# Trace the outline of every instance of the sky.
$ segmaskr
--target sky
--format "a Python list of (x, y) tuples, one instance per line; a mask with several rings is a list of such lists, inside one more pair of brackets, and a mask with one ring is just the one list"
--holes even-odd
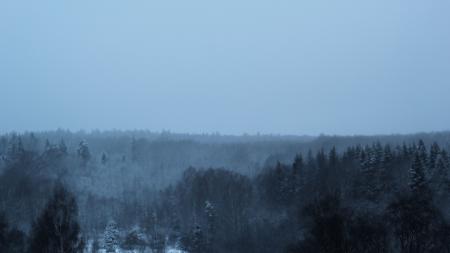
[(272, 134), (384, 134), (450, 130), (450, 0), (368, 0), (316, 0), (312, 1), (264, 0), (191, 1), (113, 0), (41, 1), (1, 0), (0, 5), (0, 132), (53, 130), (59, 128), (75, 130), (143, 129), (190, 133), (204, 133), (219, 132), (225, 134), (259, 133)]

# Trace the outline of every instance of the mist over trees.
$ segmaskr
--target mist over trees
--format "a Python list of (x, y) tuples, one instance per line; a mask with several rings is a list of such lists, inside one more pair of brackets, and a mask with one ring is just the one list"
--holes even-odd
[(113, 252), (117, 251), (164, 252), (169, 249), (191, 252), (381, 252), (421, 253), (426, 252), (450, 252), (450, 168), (449, 155), (450, 133), (446, 132), (411, 135), (369, 136), (301, 136), (248, 135), (238, 136), (173, 134), (168, 132), (154, 133), (143, 131), (74, 133), (60, 130), (51, 132), (7, 134), (0, 137), (0, 252)]

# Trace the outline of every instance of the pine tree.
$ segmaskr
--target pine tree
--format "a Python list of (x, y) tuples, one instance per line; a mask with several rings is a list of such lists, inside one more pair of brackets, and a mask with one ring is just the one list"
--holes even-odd
[(303, 187), (304, 189), (305, 180), (304, 182), (306, 175), (304, 165), (303, 158), (301, 154), (298, 154), (295, 159), (293, 164), (292, 173), (292, 179), (293, 183), (292, 190), (294, 195), (297, 195), (302, 192)]
[(51, 145), (49, 140), (47, 138), (45, 142), (45, 147), (44, 147), (46, 152), (50, 150), (51, 149)]
[[(318, 182), (317, 180), (318, 178), (316, 166), (316, 162), (315, 158), (311, 149), (309, 149), (307, 155), (306, 161), (305, 176), (305, 187), (309, 190), (317, 189)], [(305, 194), (307, 190), (305, 188), (305, 190)]]
[(81, 160), (83, 165), (85, 166), (90, 159), (91, 157), (91, 153), (90, 153), (88, 145), (86, 141), (81, 141), (79, 144), (79, 146), (77, 152), (78, 156)]
[(14, 135), (10, 138), (6, 154), (6, 160), (10, 163), (15, 163), (22, 160), (24, 157), (26, 152), (23, 146), (22, 140), (20, 136), (19, 137), (16, 135)]
[(379, 142), (377, 142), (373, 148), (373, 164), (374, 168), (378, 170), (382, 168), (383, 164), (384, 152), (383, 148)]
[[(396, 196), (386, 209), (386, 220), (393, 235), (393, 239), (397, 240), (398, 250), (393, 252), (423, 253), (426, 252), (448, 252), (448, 238), (449, 234), (448, 227), (439, 210), (435, 207), (431, 198), (421, 195), (420, 186), (414, 191), (401, 194)], [(420, 156), (414, 159), (420, 162)], [(418, 169), (421, 166), (414, 165)]]
[(60, 152), (64, 155), (67, 155), (68, 153), (67, 147), (64, 141), (64, 139), (61, 139), (58, 147), (59, 147)]
[(105, 165), (107, 163), (108, 159), (107, 155), (104, 151), (103, 153), (102, 151), (101, 160), (102, 165)]
[(426, 193), (427, 186), (426, 183), (426, 179), (424, 171), (424, 165), (423, 160), (421, 157), (420, 153), (416, 153), (411, 167), (409, 172), (410, 176), (410, 178), (409, 185), (413, 193), (418, 195), (421, 196)]
[(337, 189), (339, 189), (339, 161), (340, 163), (339, 158), (335, 146), (333, 146), (329, 153), (328, 163), (327, 170), (327, 181), (328, 187), (331, 191), (332, 192)]
[(91, 252), (93, 253), (97, 253), (99, 252), (100, 248), (99, 242), (97, 238), (94, 238), (92, 245)]
[(39, 139), (37, 138), (36, 137), (34, 133), (32, 131), (29, 135), (28, 146), (27, 144), (27, 149), (30, 150), (36, 151), (38, 149)]
[(25, 233), (17, 229), (13, 229), (9, 231), (7, 240), (9, 245), (8, 244), (8, 249), (3, 252), (14, 253), (22, 253), (26, 252), (26, 237)]
[(450, 165), (447, 153), (445, 150), (442, 150), (439, 155), (436, 162), (436, 167), (433, 175), (431, 179), (431, 186), (432, 186), (435, 193), (439, 199), (445, 199), (445, 198), (449, 193), (450, 195), (450, 184), (449, 173)]
[(136, 162), (138, 159), (138, 148), (137, 141), (134, 136), (131, 141), (131, 158), (133, 162)]
[(308, 171), (315, 171), (316, 167), (316, 161), (313, 155), (313, 153), (311, 149), (308, 150), (307, 159), (307, 165)]
[(380, 190), (385, 193), (392, 189), (391, 184), (392, 186), (392, 180), (391, 175), (389, 169), (391, 169), (393, 161), (393, 153), (392, 153), (390, 145), (385, 145), (382, 156), (380, 169), (379, 174), (379, 178)]
[(286, 170), (285, 166), (284, 166), (279, 162), (278, 161), (275, 170), (276, 182), (276, 199), (278, 203), (283, 205), (289, 202), (291, 198), (292, 194), (292, 190), (290, 188), (288, 177), (285, 170)]
[(377, 156), (380, 154), (374, 150), (377, 148), (373, 146), (371, 147), (366, 147), (362, 154), (361, 159), (362, 159), (361, 166), (361, 175), (360, 182), (358, 182), (359, 189), (356, 189), (360, 192), (357, 194), (362, 194), (362, 197), (369, 200), (376, 200), (380, 192), (379, 177), (378, 172), (379, 174), (378, 163), (381, 158)]
[(170, 244), (178, 246), (180, 244), (181, 234), (180, 222), (178, 206), (179, 206), (178, 200), (175, 194), (171, 190), (169, 197), (168, 196), (169, 201), (169, 205), (168, 209), (169, 213), (169, 222), (170, 226), (169, 241)]
[(151, 237), (150, 246), (154, 252), (161, 253), (159, 252), (164, 252), (165, 244), (165, 239), (163, 235), (158, 231), (157, 231), (153, 233)]
[(420, 140), (417, 147), (416, 148), (416, 156), (417, 154), (421, 162), (424, 169), (425, 170), (429, 163), (428, 158), (427, 150), (425, 145), (423, 141), (424, 140)]
[(62, 253), (71, 253), (82, 252), (83, 246), (83, 241), (81, 237), (79, 225), (77, 219), (78, 211), (75, 197), (61, 185), (59, 183), (55, 188), (52, 196), (42, 213), (33, 225), (31, 234), (30, 251), (34, 253), (45, 253), (49, 252)]
[(301, 154), (297, 154), (294, 161), (293, 166), (293, 173), (294, 175), (298, 175), (302, 174), (304, 167), (303, 156)]
[(209, 250), (207, 251), (211, 251), (212, 248), (214, 243), (216, 230), (216, 211), (214, 206), (210, 201), (206, 201), (205, 204), (205, 210), (207, 225), (207, 230), (206, 241), (207, 247)]
[(362, 149), (360, 153), (359, 162), (360, 160), (360, 168), (363, 170), (367, 168), (368, 166), (368, 159), (367, 154), (365, 149)]
[(65, 150), (59, 145), (55, 145), (50, 143), (48, 139), (47, 139), (45, 144), (45, 148), (44, 155), (48, 160), (57, 160), (67, 155), (67, 150)]
[(441, 151), (439, 146), (435, 141), (430, 148), (430, 153), (429, 157), (428, 166), (430, 173), (434, 173), (433, 172), (436, 166), (436, 162), (439, 155)]
[(390, 145), (385, 145), (383, 152), (382, 165), (384, 169), (387, 169), (389, 167), (393, 160), (393, 153)]
[(401, 151), (402, 159), (405, 160), (409, 158), (411, 154), (410, 154), (409, 150), (410, 151), (407, 145), (405, 144), (407, 143), (403, 143), (401, 147)]
[(123, 244), (125, 249), (131, 250), (136, 249), (140, 250), (138, 251), (142, 251), (144, 250), (146, 245), (146, 240), (147, 242), (145, 235), (141, 229), (137, 226), (136, 226), (131, 229), (131, 230), (127, 235)]
[(16, 229), (10, 229), (8, 223), (4, 214), (0, 212), (0, 252), (15, 253), (21, 253), (25, 252), (25, 235), (23, 232)]
[(198, 224), (194, 229), (192, 233), (191, 246), (190, 251), (188, 252), (197, 253), (205, 253), (205, 243), (203, 233), (200, 226)]
[(19, 159), (23, 157), (22, 156), (25, 154), (25, 150), (23, 145), (22, 138), (20, 137), (18, 138), (17, 147), (17, 154), (16, 154)]
[(114, 252), (118, 249), (119, 243), (119, 230), (116, 223), (112, 220), (111, 220), (105, 229), (104, 236), (104, 245), (107, 253), (108, 252)]
[(328, 176), (328, 172), (327, 159), (325, 153), (323, 149), (319, 150), (316, 156), (317, 168), (317, 180), (316, 180), (318, 188), (318, 192), (321, 194), (325, 194), (328, 193), (328, 180), (327, 182)]
[(338, 172), (339, 160), (335, 146), (329, 152), (327, 156), (323, 148), (319, 150), (316, 156), (317, 166), (318, 167), (317, 174), (317, 181), (319, 189), (318, 190), (319, 194), (328, 194), (332, 192), (338, 188), (339, 184), (337, 176)]
[(8, 224), (5, 217), (3, 213), (0, 213), (0, 252), (6, 252), (6, 250), (8, 247), (7, 235), (8, 233)]
[(161, 232), (160, 233), (159, 222), (157, 212), (153, 210), (150, 216), (150, 224), (149, 231), (151, 236), (150, 241), (150, 247), (151, 247), (153, 251), (158, 252), (163, 252), (163, 251), (165, 247), (165, 239)]
[(318, 169), (318, 170), (322, 170), (326, 167), (327, 163), (327, 159), (325, 153), (326, 152), (322, 149), (320, 149), (317, 154), (316, 157), (316, 161)]

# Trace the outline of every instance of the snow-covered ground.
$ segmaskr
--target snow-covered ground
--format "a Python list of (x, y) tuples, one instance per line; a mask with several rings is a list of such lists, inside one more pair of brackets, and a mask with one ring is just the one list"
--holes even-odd
[[(135, 250), (129, 250), (117, 249), (115, 253), (151, 253), (155, 252), (153, 251), (149, 248), (148, 248), (143, 251)], [(185, 251), (172, 247), (167, 247), (164, 252), (167, 253), (187, 253), (189, 252)], [(100, 253), (106, 253), (106, 251), (105, 249), (101, 249), (97, 252)], [(89, 249), (85, 251), (85, 253), (89, 253), (93, 252)]]
[(167, 248), (166, 248), (165, 252), (168, 253), (186, 253), (188, 252), (178, 249), (169, 247)]

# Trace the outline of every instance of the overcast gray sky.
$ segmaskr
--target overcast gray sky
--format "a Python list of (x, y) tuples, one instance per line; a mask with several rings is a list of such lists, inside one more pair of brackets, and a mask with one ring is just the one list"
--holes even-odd
[(354, 134), (405, 133), (450, 129), (450, 0), (437, 0), (315, 1), (257, 0), (197, 1), (105, 0), (49, 1), (1, 0), (0, 6), (0, 131), (46, 130), (59, 128), (80, 129), (131, 129), (170, 130), (176, 132), (219, 132), (228, 134), (255, 133), (306, 134)]

